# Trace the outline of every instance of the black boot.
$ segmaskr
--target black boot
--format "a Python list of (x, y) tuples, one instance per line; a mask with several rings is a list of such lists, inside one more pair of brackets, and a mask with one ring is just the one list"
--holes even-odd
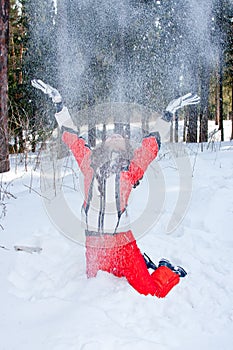
[(181, 278), (186, 276), (187, 274), (188, 273), (184, 270), (185, 269), (180, 266), (176, 266), (174, 270), (174, 272), (178, 274)]
[(157, 268), (157, 267), (148, 256), (148, 255), (144, 253), (143, 256), (144, 259), (147, 267), (148, 269), (150, 268), (154, 270), (158, 269)]
[(170, 261), (164, 258), (162, 258), (159, 262), (159, 263), (158, 267), (162, 266), (166, 266), (167, 267), (173, 271), (174, 271), (174, 267), (175, 268)]
[(185, 277), (187, 274), (187, 272), (180, 266), (176, 266), (172, 265), (172, 264), (169, 260), (162, 258), (159, 262), (159, 263), (158, 267), (162, 266), (166, 266), (167, 267), (176, 273), (181, 277)]

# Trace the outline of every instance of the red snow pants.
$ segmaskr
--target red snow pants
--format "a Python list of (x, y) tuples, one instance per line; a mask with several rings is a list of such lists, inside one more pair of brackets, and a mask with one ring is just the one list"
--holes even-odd
[(136, 241), (131, 231), (119, 233), (114, 235), (106, 234), (99, 236), (86, 236), (86, 267), (87, 277), (95, 277), (99, 270), (105, 271), (113, 274), (118, 277), (125, 277), (131, 286), (141, 294), (147, 295), (150, 294), (160, 298), (165, 297), (174, 286), (179, 283), (179, 276), (167, 267), (163, 266), (160, 267), (151, 274), (149, 272), (143, 257), (136, 243)]

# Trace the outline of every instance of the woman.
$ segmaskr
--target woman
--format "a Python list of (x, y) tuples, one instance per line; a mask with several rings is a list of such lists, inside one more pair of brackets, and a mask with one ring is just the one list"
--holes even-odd
[[(134, 150), (130, 144), (130, 140), (118, 134), (111, 135), (99, 146), (92, 151), (84, 139), (78, 135), (67, 108), (63, 105), (61, 96), (57, 90), (40, 80), (33, 80), (32, 85), (50, 96), (57, 107), (55, 116), (62, 133), (62, 139), (72, 152), (84, 176), (84, 184), (85, 198), (82, 209), (85, 222), (86, 248), (86, 271), (88, 277), (94, 277), (99, 270), (106, 271), (120, 277), (125, 277), (132, 286), (140, 293), (146, 295), (150, 294), (159, 297), (165, 297), (174, 286), (179, 283), (180, 277), (185, 277), (186, 273), (182, 267), (174, 267), (167, 259), (162, 259), (157, 267), (146, 254), (142, 255), (130, 228), (129, 218), (127, 214), (127, 207), (129, 196), (133, 188), (138, 185), (148, 166), (157, 156), (160, 146), (160, 136), (158, 132), (152, 133), (142, 139), (141, 146)], [(188, 94), (171, 102), (157, 125), (163, 137), (168, 133), (174, 112), (185, 105), (198, 103), (199, 99), (196, 95)], [(150, 268), (154, 270), (150, 275), (149, 270)]]

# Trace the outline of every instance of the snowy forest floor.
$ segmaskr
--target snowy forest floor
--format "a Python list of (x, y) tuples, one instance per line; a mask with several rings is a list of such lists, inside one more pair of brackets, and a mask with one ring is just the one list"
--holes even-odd
[[(1, 340), (0, 350), (132, 350), (192, 350), (197, 349), (232, 350), (233, 318), (232, 296), (233, 292), (233, 230), (233, 142), (220, 143), (216, 141), (207, 149), (206, 144), (202, 153), (199, 145), (192, 145), (189, 156), (192, 166), (192, 196), (186, 215), (176, 231), (169, 235), (165, 233), (168, 218), (173, 210), (172, 196), (160, 220), (148, 233), (138, 240), (138, 246), (156, 262), (162, 257), (169, 258), (174, 264), (183, 265), (189, 274), (163, 299), (140, 295), (124, 280), (100, 271), (95, 279), (87, 279), (85, 275), (85, 254), (83, 246), (68, 239), (58, 232), (49, 219), (42, 203), (39, 184), (39, 171), (32, 171), (25, 172), (23, 166), (18, 166), (16, 171), (13, 157), (11, 171), (1, 175), (1, 197), (4, 193), (5, 215), (1, 217), (0, 240), (0, 255), (1, 309), (0, 318)], [(159, 163), (172, 185), (177, 170), (168, 164), (166, 158), (161, 157)], [(14, 250), (15, 244), (42, 248), (40, 253), (31, 253)], [(174, 188), (168, 186), (168, 192), (174, 192)], [(143, 195), (143, 186), (138, 195)]]

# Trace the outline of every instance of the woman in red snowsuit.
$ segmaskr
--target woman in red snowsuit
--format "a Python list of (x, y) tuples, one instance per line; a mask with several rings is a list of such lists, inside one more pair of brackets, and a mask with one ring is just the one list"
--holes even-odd
[[(143, 176), (148, 166), (156, 158), (159, 148), (159, 140), (158, 135), (151, 135), (143, 139), (141, 147), (135, 150), (133, 157), (126, 169), (122, 170), (118, 173), (113, 174), (114, 179), (113, 188), (118, 184), (116, 203), (118, 198), (120, 203), (116, 205), (115, 214), (113, 209), (110, 214), (111, 224), (105, 228), (100, 226), (105, 222), (109, 211), (105, 209), (105, 213), (100, 213), (100, 208), (95, 206), (92, 213), (90, 212), (92, 204), (90, 199), (96, 175), (91, 165), (91, 158), (92, 152), (83, 139), (76, 134), (69, 131), (63, 128), (62, 139), (72, 152), (84, 176), (85, 198), (83, 209), (86, 216), (86, 269), (88, 277), (94, 277), (99, 270), (110, 272), (119, 277), (125, 277), (132, 286), (140, 293), (145, 295), (150, 294), (159, 297), (165, 297), (171, 288), (179, 282), (179, 275), (166, 266), (160, 266), (150, 275), (144, 258), (137, 246), (136, 241), (131, 230), (121, 231), (127, 224), (125, 219), (129, 195), (134, 187)], [(91, 225), (89, 222), (89, 216), (92, 219), (95, 211), (97, 217), (96, 224), (91, 220)], [(105, 192), (108, 186), (108, 178), (105, 185)], [(97, 190), (97, 194), (100, 199), (102, 194)], [(121, 228), (121, 221), (125, 222)], [(113, 199), (110, 204), (114, 204)], [(120, 136), (118, 142), (121, 142)]]
[[(159, 133), (153, 133), (142, 139), (140, 147), (135, 150), (131, 150), (131, 157), (123, 156), (127, 148), (127, 142), (119, 134), (106, 140), (101, 147), (99, 154), (105, 157), (104, 163), (99, 166), (95, 158), (95, 150), (91, 150), (84, 139), (78, 135), (67, 108), (62, 105), (61, 97), (57, 90), (39, 80), (33, 80), (32, 85), (40, 89), (51, 97), (57, 108), (56, 119), (62, 131), (62, 139), (72, 152), (84, 176), (84, 184), (85, 198), (82, 210), (86, 227), (85, 231), (86, 237), (86, 272), (88, 277), (95, 277), (99, 270), (106, 271), (118, 277), (125, 277), (133, 288), (142, 294), (146, 295), (150, 294), (159, 297), (165, 297), (170, 290), (179, 282), (180, 278), (186, 275), (185, 271), (179, 267), (175, 268), (168, 260), (162, 260), (157, 268), (146, 255), (142, 255), (137, 245), (128, 221), (127, 210), (128, 199), (132, 190), (143, 176), (149, 165), (157, 156), (160, 145), (160, 138)], [(174, 105), (177, 109), (186, 104), (195, 104), (197, 100), (184, 103), (186, 96), (178, 102)], [(167, 110), (162, 119), (166, 123), (170, 121), (172, 117), (171, 111)], [(151, 267), (155, 270), (151, 275), (147, 269)]]

